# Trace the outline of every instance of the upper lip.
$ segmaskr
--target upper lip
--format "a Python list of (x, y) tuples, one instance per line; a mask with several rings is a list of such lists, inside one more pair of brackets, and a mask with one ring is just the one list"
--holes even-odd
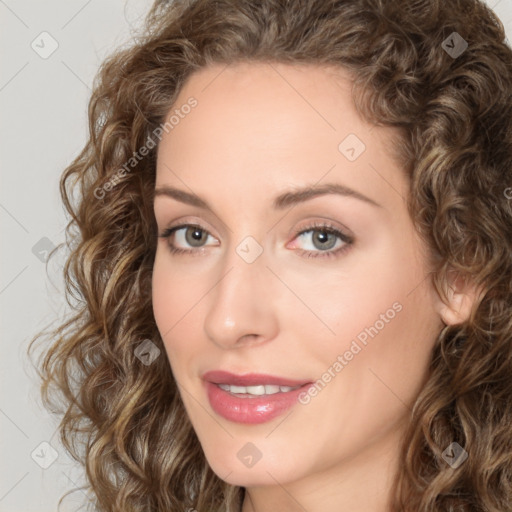
[(219, 370), (215, 371), (208, 371), (202, 375), (203, 380), (216, 384), (223, 384), (243, 386), (268, 385), (273, 385), (295, 387), (302, 386), (311, 382), (307, 380), (297, 380), (266, 374), (259, 374), (253, 373), (241, 375), (234, 374), (226, 371)]

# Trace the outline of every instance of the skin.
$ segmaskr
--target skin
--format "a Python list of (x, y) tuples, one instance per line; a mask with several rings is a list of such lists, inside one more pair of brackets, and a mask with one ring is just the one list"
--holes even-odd
[[(416, 232), (406, 208), (407, 178), (388, 150), (394, 129), (370, 126), (360, 118), (351, 101), (349, 77), (344, 70), (302, 65), (246, 63), (201, 69), (189, 78), (171, 110), (185, 104), (192, 95), (199, 104), (161, 139), (158, 150), (156, 188), (168, 185), (199, 196), (209, 203), (213, 212), (162, 195), (155, 198), (154, 209), (159, 231), (183, 223), (199, 224), (206, 232), (202, 248), (189, 245), (183, 235), (158, 240), (153, 277), (154, 316), (189, 417), (212, 469), (224, 481), (247, 488), (242, 511), (387, 511), (400, 442), (413, 403), (424, 382), (433, 344), (445, 323), (458, 321), (465, 312), (445, 307), (430, 283), (427, 251)], [(245, 425), (227, 421), (211, 409), (200, 376), (205, 370), (222, 369), (238, 374), (267, 373), (294, 379), (318, 380), (365, 328), (372, 326), (397, 302), (403, 307), (332, 379), (307, 405), (297, 404), (282, 416), (261, 425)], [(273, 209), (273, 198), (289, 190), (328, 183), (345, 185), (376, 202), (379, 207), (350, 196), (332, 194), (318, 196), (285, 209)], [(312, 241), (323, 230), (307, 231), (315, 223), (325, 222), (354, 237), (347, 251), (330, 258), (324, 254), (343, 245), (341, 238), (327, 252)], [(351, 163), (337, 147), (351, 132), (364, 142), (366, 150)], [(235, 250), (248, 235), (254, 238), (264, 251), (253, 263), (247, 263)], [(248, 469), (236, 454), (249, 441), (262, 453), (262, 459)], [(170, 242), (194, 254), (171, 254)], [(458, 305), (468, 303), (461, 294), (452, 296)], [(308, 233), (295, 237), (298, 230)]]

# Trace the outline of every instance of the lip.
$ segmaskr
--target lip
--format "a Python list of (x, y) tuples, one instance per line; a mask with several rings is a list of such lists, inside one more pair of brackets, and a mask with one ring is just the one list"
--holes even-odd
[(262, 384), (267, 385), (274, 385), (294, 387), (303, 385), (312, 382), (307, 380), (294, 380), (266, 374), (257, 374), (253, 373), (249, 374), (241, 375), (234, 374), (226, 371), (208, 371), (202, 375), (203, 380), (216, 384), (224, 384), (244, 386), (249, 386)]
[[(297, 403), (299, 395), (312, 385), (312, 381), (300, 380), (295, 380), (264, 374), (252, 374), (238, 375), (223, 371), (209, 371), (202, 376), (204, 382), (207, 396), (212, 408), (217, 414), (230, 421), (245, 424), (261, 424), (272, 420), (284, 413)], [(227, 391), (221, 389), (217, 384), (224, 384), (244, 386), (259, 385), (273, 385), (295, 387), (300, 386), (296, 389), (291, 391), (253, 397), (236, 396)]]

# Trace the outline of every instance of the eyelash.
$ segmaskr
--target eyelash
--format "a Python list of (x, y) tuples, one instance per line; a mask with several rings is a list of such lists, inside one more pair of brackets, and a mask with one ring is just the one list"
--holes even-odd
[[(321, 231), (335, 236), (344, 242), (344, 245), (335, 250), (327, 251), (309, 251), (301, 249), (297, 249), (304, 257), (311, 258), (335, 258), (340, 256), (350, 248), (354, 241), (352, 237), (344, 233), (328, 223), (315, 223), (305, 228), (296, 231), (294, 235), (294, 239), (303, 234), (313, 231)], [(165, 239), (169, 239), (172, 234), (181, 229), (186, 228), (192, 228), (197, 229), (211, 235), (206, 229), (197, 224), (181, 224), (164, 230), (158, 237)], [(175, 247), (169, 243), (169, 249), (172, 254), (189, 254), (198, 253), (199, 251), (192, 249), (186, 249)]]

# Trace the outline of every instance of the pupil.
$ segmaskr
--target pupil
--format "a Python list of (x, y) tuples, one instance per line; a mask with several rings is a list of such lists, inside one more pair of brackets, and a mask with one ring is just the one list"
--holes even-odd
[(189, 228), (186, 233), (187, 244), (188, 243), (193, 246), (199, 246), (202, 244), (197, 242), (202, 242), (204, 238), (204, 234), (205, 234), (203, 230), (196, 228)]
[[(317, 231), (315, 236), (313, 237), (313, 241), (316, 248), (325, 249), (329, 249), (334, 247), (336, 241), (334, 236), (330, 233), (323, 231)], [(320, 246), (317, 246), (316, 242), (319, 242)], [(327, 245), (325, 244), (331, 242)]]

